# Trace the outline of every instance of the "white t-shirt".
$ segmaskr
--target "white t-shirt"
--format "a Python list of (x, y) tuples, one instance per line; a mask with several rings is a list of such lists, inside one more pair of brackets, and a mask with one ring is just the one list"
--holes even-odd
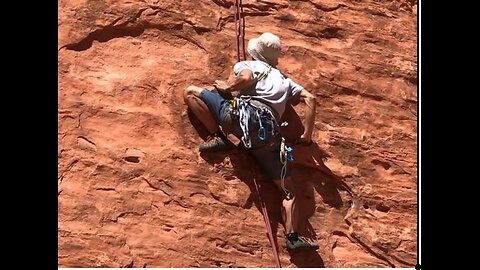
[[(257, 82), (255, 88), (248, 89), (241, 91), (240, 95), (248, 95), (252, 97), (252, 99), (258, 100), (268, 105), (277, 112), (280, 119), (285, 111), (285, 107), (289, 99), (298, 97), (303, 87), (288, 78), (285, 78), (278, 69), (271, 67), (270, 71), (266, 77)], [(236, 77), (242, 70), (247, 69), (251, 70), (256, 79), (262, 72), (266, 72), (269, 70), (270, 66), (264, 62), (255, 60), (256, 61), (243, 61), (239, 62), (234, 65), (234, 73)]]

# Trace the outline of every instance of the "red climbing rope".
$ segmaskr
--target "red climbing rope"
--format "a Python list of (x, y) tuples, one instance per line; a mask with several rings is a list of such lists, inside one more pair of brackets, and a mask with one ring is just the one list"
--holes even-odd
[(257, 183), (255, 176), (254, 179), (254, 184), (259, 197), (260, 205), (262, 209), (264, 220), (267, 230), (267, 235), (268, 237), (273, 250), (274, 259), (276, 264), (277, 268), (281, 268), (280, 260), (279, 257), (276, 244), (273, 237), (273, 233), (271, 229), (271, 225), (265, 203), (264, 202), (260, 194), (259, 187)]
[(236, 31), (236, 35), (237, 55), (237, 62), (246, 60), (245, 47), (245, 43), (244, 39), (245, 35), (245, 19), (243, 13), (243, 9), (242, 0), (235, 0), (235, 15), (234, 15)]
[[(245, 34), (245, 19), (243, 13), (243, 9), (242, 0), (235, 0), (235, 14), (234, 14), (236, 34), (237, 56), (237, 60), (238, 62), (246, 60), (245, 47), (245, 40), (244, 42)], [(267, 235), (273, 250), (274, 259), (276, 264), (277, 268), (281, 268), (280, 260), (278, 254), (277, 247), (275, 243), (273, 234), (271, 228), (271, 224), (268, 215), (267, 209), (265, 204), (260, 194), (259, 187), (257, 183), (256, 178), (254, 178), (254, 182), (256, 190), (259, 196), (260, 205), (262, 209), (262, 212), (267, 230)]]

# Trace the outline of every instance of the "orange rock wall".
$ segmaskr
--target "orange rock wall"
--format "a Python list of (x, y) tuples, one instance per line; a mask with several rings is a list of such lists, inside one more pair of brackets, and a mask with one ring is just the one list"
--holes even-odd
[[(290, 254), (285, 250), (279, 208), (280, 196), (243, 151), (236, 150), (206, 158), (198, 155), (197, 146), (202, 141), (190, 122), (181, 93), (190, 84), (209, 86), (217, 79), (227, 79), (236, 58), (234, 13), (233, 0), (98, 1), (58, 0), (58, 263), (63, 267), (275, 267), (252, 178), (262, 183), (262, 196), (268, 207), (283, 267), (412, 267), (416, 264), (417, 230), (417, 36), (416, 1), (359, 0), (243, 1), (246, 20), (246, 41), (268, 30), (280, 36), (283, 48), (279, 69), (317, 96), (317, 110), (313, 145), (294, 147), (293, 175), (301, 193), (300, 197), (302, 234), (316, 238), (320, 246), (319, 251)], [(304, 106), (299, 104), (295, 110), (302, 118)], [(336, 176), (326, 174), (323, 165), (327, 166)]]

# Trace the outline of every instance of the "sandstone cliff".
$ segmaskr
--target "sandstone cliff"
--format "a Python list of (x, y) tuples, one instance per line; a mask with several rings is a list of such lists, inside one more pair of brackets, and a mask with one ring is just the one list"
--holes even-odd
[[(253, 183), (254, 176), (262, 184), (262, 196), (269, 208), (273, 229), (277, 236), (282, 267), (411, 267), (416, 264), (417, 233), (417, 20), (415, 0), (360, 0), (244, 1), (247, 40), (268, 30), (281, 36), (284, 51), (278, 67), (317, 96), (317, 112), (313, 145), (294, 147), (295, 161), (293, 175), (302, 194), (299, 199), (302, 210), (302, 233), (314, 237), (320, 245), (319, 251), (289, 254), (283, 246), (283, 229), (280, 223), (279, 196), (243, 151), (239, 150), (207, 157), (198, 155), (197, 146), (202, 140), (192, 126), (182, 99), (182, 91), (189, 85), (211, 85), (215, 79), (227, 79), (236, 58), (233, 0), (163, 0), (58, 0), (58, 256), (60, 267), (275, 267)], [(300, 104), (295, 111), (302, 117), (304, 108)], [(335, 174), (329, 176), (327, 167)]]

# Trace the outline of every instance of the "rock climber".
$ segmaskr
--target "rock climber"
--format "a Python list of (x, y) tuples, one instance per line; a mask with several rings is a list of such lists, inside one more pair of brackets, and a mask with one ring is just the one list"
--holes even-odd
[[(295, 105), (301, 101), (306, 104), (306, 109), (304, 122), (305, 130), (299, 141), (311, 142), (315, 118), (315, 110), (316, 106), (315, 97), (300, 85), (283, 75), (277, 68), (278, 60), (281, 50), (280, 38), (276, 35), (266, 32), (248, 42), (247, 50), (252, 59), (248, 61), (242, 61), (235, 64), (233, 70), (233, 75), (228, 82), (217, 80), (214, 85), (216, 90), (210, 90), (192, 85), (184, 90), (184, 101), (209, 132), (206, 143), (199, 145), (199, 152), (212, 152), (229, 149), (235, 147), (223, 134), (233, 134), (240, 140), (258, 163), (262, 169), (281, 191), (284, 197), (282, 203), (282, 215), (285, 231), (286, 248), (290, 250), (305, 249), (317, 249), (319, 245), (312, 240), (298, 235), (298, 214), (296, 204), (296, 194), (287, 164), (289, 148), (285, 144), (279, 131), (280, 120), (288, 103)], [(230, 93), (238, 90), (239, 94), (235, 99), (225, 99), (221, 93)]]

